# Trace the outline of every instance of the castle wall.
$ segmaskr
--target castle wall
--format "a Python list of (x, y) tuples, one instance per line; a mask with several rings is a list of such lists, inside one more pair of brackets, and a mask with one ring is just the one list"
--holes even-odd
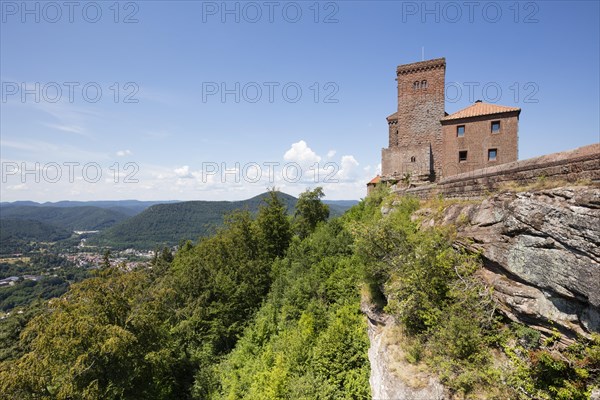
[(432, 156), (429, 144), (417, 144), (405, 146), (382, 149), (382, 171), (385, 164), (385, 171), (389, 173), (383, 176), (389, 176), (402, 177), (407, 173), (412, 176), (421, 175), (425, 175), (429, 176), (431, 172), (431, 162)]
[(525, 185), (539, 182), (541, 180), (556, 180), (574, 183), (580, 181), (600, 182), (600, 144), (595, 144), (568, 151), (561, 152), (476, 170), (444, 178), (437, 182), (439, 183), (395, 191), (399, 193), (413, 195), (423, 199), (438, 195), (450, 198), (466, 199), (483, 197), (507, 184)]

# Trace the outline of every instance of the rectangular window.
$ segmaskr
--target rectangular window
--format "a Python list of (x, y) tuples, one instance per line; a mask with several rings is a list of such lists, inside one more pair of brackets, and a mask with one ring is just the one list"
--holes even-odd
[(463, 137), (465, 132), (465, 125), (461, 125), (457, 126), (457, 137)]
[(488, 161), (496, 161), (497, 155), (497, 149), (489, 149), (488, 152)]
[(491, 133), (499, 133), (500, 131), (500, 121), (492, 121), (491, 124)]
[(459, 151), (459, 162), (463, 162), (467, 161), (467, 151)]

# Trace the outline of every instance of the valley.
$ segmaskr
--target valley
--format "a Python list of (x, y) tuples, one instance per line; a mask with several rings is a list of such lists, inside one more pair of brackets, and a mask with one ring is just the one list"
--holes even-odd
[[(70, 284), (78, 282), (107, 265), (127, 271), (146, 266), (163, 251), (175, 252), (179, 246), (187, 241), (194, 242), (213, 233), (222, 225), (224, 216), (236, 210), (246, 210), (256, 215), (268, 192), (243, 201), (177, 201), (157, 202), (129, 200), (121, 201), (66, 201), (51, 203), (19, 202), (0, 204), (0, 318), (6, 318), (14, 308), (27, 307), (33, 302), (59, 296), (66, 292)], [(339, 216), (357, 201), (329, 201), (331, 216)], [(290, 195), (279, 193), (289, 213), (293, 212), (297, 199)]]

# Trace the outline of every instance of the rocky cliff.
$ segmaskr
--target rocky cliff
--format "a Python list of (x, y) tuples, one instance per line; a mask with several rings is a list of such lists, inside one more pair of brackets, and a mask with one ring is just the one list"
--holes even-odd
[(505, 314), (511, 318), (547, 332), (556, 327), (568, 338), (574, 338), (577, 334), (588, 336), (592, 331), (600, 332), (600, 188), (588, 186), (573, 186), (527, 192), (497, 194), (478, 203), (454, 203), (443, 211), (442, 223), (457, 225), (457, 245), (481, 253), (485, 268), (481, 272), (481, 278), (494, 289), (494, 295)]
[(409, 363), (406, 359), (402, 341), (396, 336), (401, 335), (400, 330), (392, 316), (385, 314), (367, 301), (363, 301), (360, 308), (367, 317), (368, 331), (370, 346), (368, 353), (371, 370), (369, 381), (373, 400), (443, 400), (449, 398), (448, 390), (441, 384), (438, 377), (420, 366)]
[[(556, 329), (562, 334), (560, 341), (568, 345), (579, 335), (589, 338), (591, 333), (600, 331), (600, 185), (571, 186), (525, 191), (515, 191), (499, 193), (480, 200), (435, 200), (427, 202), (411, 217), (425, 229), (431, 226), (451, 225), (456, 228), (455, 247), (480, 254), (484, 267), (477, 272), (478, 276), (492, 291), (497, 307), (509, 318), (541, 331), (543, 335), (550, 336)], [(452, 397), (436, 376), (407, 362), (404, 354), (406, 342), (398, 336), (397, 326), (392, 317), (363, 301), (362, 310), (367, 315), (370, 341), (371, 385), (374, 399), (444, 399)], [(393, 211), (394, 207), (384, 207), (382, 211), (385, 215)], [(600, 396), (600, 388), (592, 391), (592, 398)], [(395, 334), (394, 340), (387, 340)]]

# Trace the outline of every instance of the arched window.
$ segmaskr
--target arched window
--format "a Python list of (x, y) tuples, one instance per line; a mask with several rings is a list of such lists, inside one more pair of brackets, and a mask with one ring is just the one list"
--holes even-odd
[(411, 156), (411, 160), (410, 158), (411, 163), (417, 162), (416, 161), (416, 157), (415, 156)]
[(416, 90), (420, 88), (420, 83), (419, 81), (415, 81), (413, 84), (413, 89)]
[(422, 80), (421, 83), (421, 89), (426, 89), (428, 86), (427, 80)]

